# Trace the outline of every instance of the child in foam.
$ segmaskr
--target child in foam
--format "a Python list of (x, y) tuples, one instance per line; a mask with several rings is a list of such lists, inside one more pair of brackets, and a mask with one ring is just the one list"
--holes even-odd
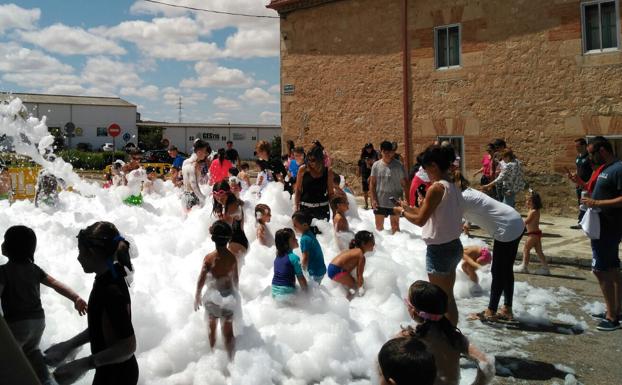
[(484, 246), (466, 246), (463, 250), (463, 258), (462, 269), (472, 281), (476, 284), (479, 282), (476, 270), (480, 269), (483, 266), (491, 263), (492, 259), (492, 255), (488, 247)]
[(45, 352), (48, 365), (55, 366), (62, 362), (72, 351), (89, 342), (92, 355), (63, 364), (55, 370), (54, 375), (59, 384), (75, 383), (88, 370), (95, 369), (93, 384), (114, 384), (133, 385), (138, 382), (139, 369), (134, 353), (136, 349), (136, 339), (131, 319), (131, 300), (126, 277), (134, 270), (130, 258), (130, 243), (122, 237), (116, 227), (111, 222), (97, 222), (78, 233), (79, 262), (86, 273), (95, 273), (95, 278), (88, 304), (88, 328), (69, 340), (54, 345)]
[(529, 211), (525, 221), (527, 239), (524, 245), (523, 252), (523, 262), (519, 265), (515, 266), (514, 271), (520, 273), (529, 273), (528, 264), (529, 266), (530, 252), (534, 247), (543, 267), (536, 270), (534, 274), (545, 275), (550, 275), (550, 270), (545, 256), (543, 253), (541, 240), (542, 236), (542, 232), (539, 227), (540, 217), (540, 209), (543, 207), (541, 197), (537, 192), (530, 190), (527, 194), (526, 201), (526, 205)]
[(409, 289), (408, 296), (405, 300), (409, 314), (418, 324), (415, 328), (409, 326), (400, 332), (400, 336), (413, 336), (422, 340), (435, 357), (437, 372), (435, 385), (456, 385), (460, 383), (460, 358), (463, 354), (469, 359), (477, 362), (477, 375), (473, 385), (479, 385), (488, 384), (494, 376), (494, 363), (462, 334), (446, 317), (448, 298), (446, 293), (438, 286), (428, 282), (419, 280), (413, 283)]
[(268, 247), (272, 247), (275, 243), (275, 239), (267, 225), (267, 224), (271, 219), (271, 210), (269, 206), (265, 204), (257, 204), (255, 207), (255, 214), (256, 222), (257, 238), (261, 244)]
[[(199, 309), (202, 301), (201, 292), (207, 281), (207, 289), (203, 299), (209, 321), (209, 340), (210, 346), (213, 350), (216, 339), (216, 329), (219, 319), (226, 349), (230, 358), (232, 360), (235, 342), (232, 322), (235, 308), (237, 304), (236, 293), (239, 280), (237, 258), (227, 247), (232, 235), (231, 227), (225, 221), (216, 221), (210, 228), (211, 237), (216, 246), (216, 250), (206, 255), (203, 261), (202, 268), (197, 283), (194, 305), (195, 311)], [(208, 281), (208, 272), (211, 276)]]
[(277, 251), (277, 255), (274, 261), (274, 275), (272, 281), (272, 297), (278, 300), (289, 298), (296, 290), (295, 280), (297, 279), (302, 289), (307, 291), (307, 282), (303, 273), (299, 257), (291, 251), (299, 246), (294, 232), (289, 228), (285, 228), (277, 231), (275, 237), (275, 243)]
[(300, 241), (300, 247), (302, 254), (302, 268), (308, 271), (310, 277), (316, 282), (320, 284), (326, 272), (326, 267), (323, 254), (322, 249), (316, 237), (321, 232), (315, 226), (311, 226), (312, 219), (307, 212), (298, 211), (293, 214), (292, 219), (295, 230), (302, 235)]
[(416, 382), (419, 385), (434, 385), (437, 371), (434, 356), (426, 348), (425, 344), (417, 338), (409, 336), (407, 337), (399, 337), (391, 339), (384, 344), (378, 354), (378, 361), (380, 372), (380, 385), (410, 385)]
[[(346, 298), (350, 301), (357, 292), (360, 296), (364, 294), (363, 283), (364, 283), (363, 276), (365, 264), (365, 254), (374, 250), (375, 242), (373, 234), (367, 231), (358, 231), (350, 244), (350, 249), (341, 253), (334, 258), (328, 267), (328, 274), (329, 278), (343, 285), (347, 290)], [(357, 272), (356, 280), (350, 273), (356, 268)]]
[(241, 181), (242, 189), (242, 191), (246, 191), (250, 186), (251, 185), (250, 180), (250, 178), (248, 174), (249, 172), (249, 167), (248, 163), (242, 163), (240, 166), (240, 170), (237, 176)]
[(25, 226), (13, 226), (8, 229), (4, 235), (4, 241), (2, 245), (2, 254), (9, 258), (9, 262), (0, 267), (0, 295), (4, 316), (15, 339), (30, 362), (41, 383), (46, 384), (50, 382), (50, 376), (42, 356), (39, 345), (45, 326), (45, 317), (40, 297), (40, 284), (46, 285), (73, 302), (75, 308), (81, 316), (87, 313), (87, 304), (79, 295), (62, 283), (50, 276), (34, 263), (34, 255), (37, 239), (33, 230)]

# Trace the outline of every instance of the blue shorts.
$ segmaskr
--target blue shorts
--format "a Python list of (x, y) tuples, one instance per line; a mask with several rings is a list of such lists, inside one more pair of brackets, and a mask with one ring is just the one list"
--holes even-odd
[(454, 240), (440, 245), (427, 245), (426, 254), (426, 269), (428, 274), (448, 275), (455, 272), (456, 268), (463, 257), (463, 246), (459, 239)]
[(613, 269), (619, 269), (620, 265), (619, 252), (620, 238), (614, 238), (610, 239), (605, 239), (591, 240), (592, 254), (593, 257), (592, 262), (592, 271), (607, 271)]
[(342, 268), (331, 263), (331, 264), (328, 265), (327, 274), (329, 278), (329, 279), (334, 280), (339, 277), (345, 274), (349, 274), (349, 272), (343, 269)]

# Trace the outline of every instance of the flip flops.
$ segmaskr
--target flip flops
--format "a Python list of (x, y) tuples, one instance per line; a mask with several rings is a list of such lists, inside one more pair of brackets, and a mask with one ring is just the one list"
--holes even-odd
[(471, 320), (471, 321), (475, 320), (479, 320), (485, 322), (495, 322), (499, 321), (497, 315), (486, 315), (486, 311), (480, 311), (482, 312), (474, 313), (470, 314), (467, 318), (467, 320)]

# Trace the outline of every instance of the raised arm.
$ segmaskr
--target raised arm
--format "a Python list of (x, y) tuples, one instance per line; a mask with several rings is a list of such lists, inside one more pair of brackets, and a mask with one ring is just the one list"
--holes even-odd
[(81, 316), (87, 314), (87, 303), (75, 292), (70, 288), (61, 282), (49, 275), (47, 275), (45, 279), (41, 282), (46, 286), (51, 288), (74, 303), (74, 307), (78, 312)]
[(404, 217), (409, 221), (414, 224), (421, 227), (426, 223), (441, 202), (444, 192), (444, 186), (439, 183), (434, 183), (429, 188), (421, 208), (411, 207), (403, 203), (401, 207), (396, 207), (393, 211), (397, 214), (403, 213)]

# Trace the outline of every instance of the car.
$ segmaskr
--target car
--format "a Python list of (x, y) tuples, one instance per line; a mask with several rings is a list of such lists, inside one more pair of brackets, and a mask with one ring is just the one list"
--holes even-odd
[(113, 143), (106, 143), (101, 147), (102, 151), (109, 152), (115, 151), (114, 150), (114, 148)]

